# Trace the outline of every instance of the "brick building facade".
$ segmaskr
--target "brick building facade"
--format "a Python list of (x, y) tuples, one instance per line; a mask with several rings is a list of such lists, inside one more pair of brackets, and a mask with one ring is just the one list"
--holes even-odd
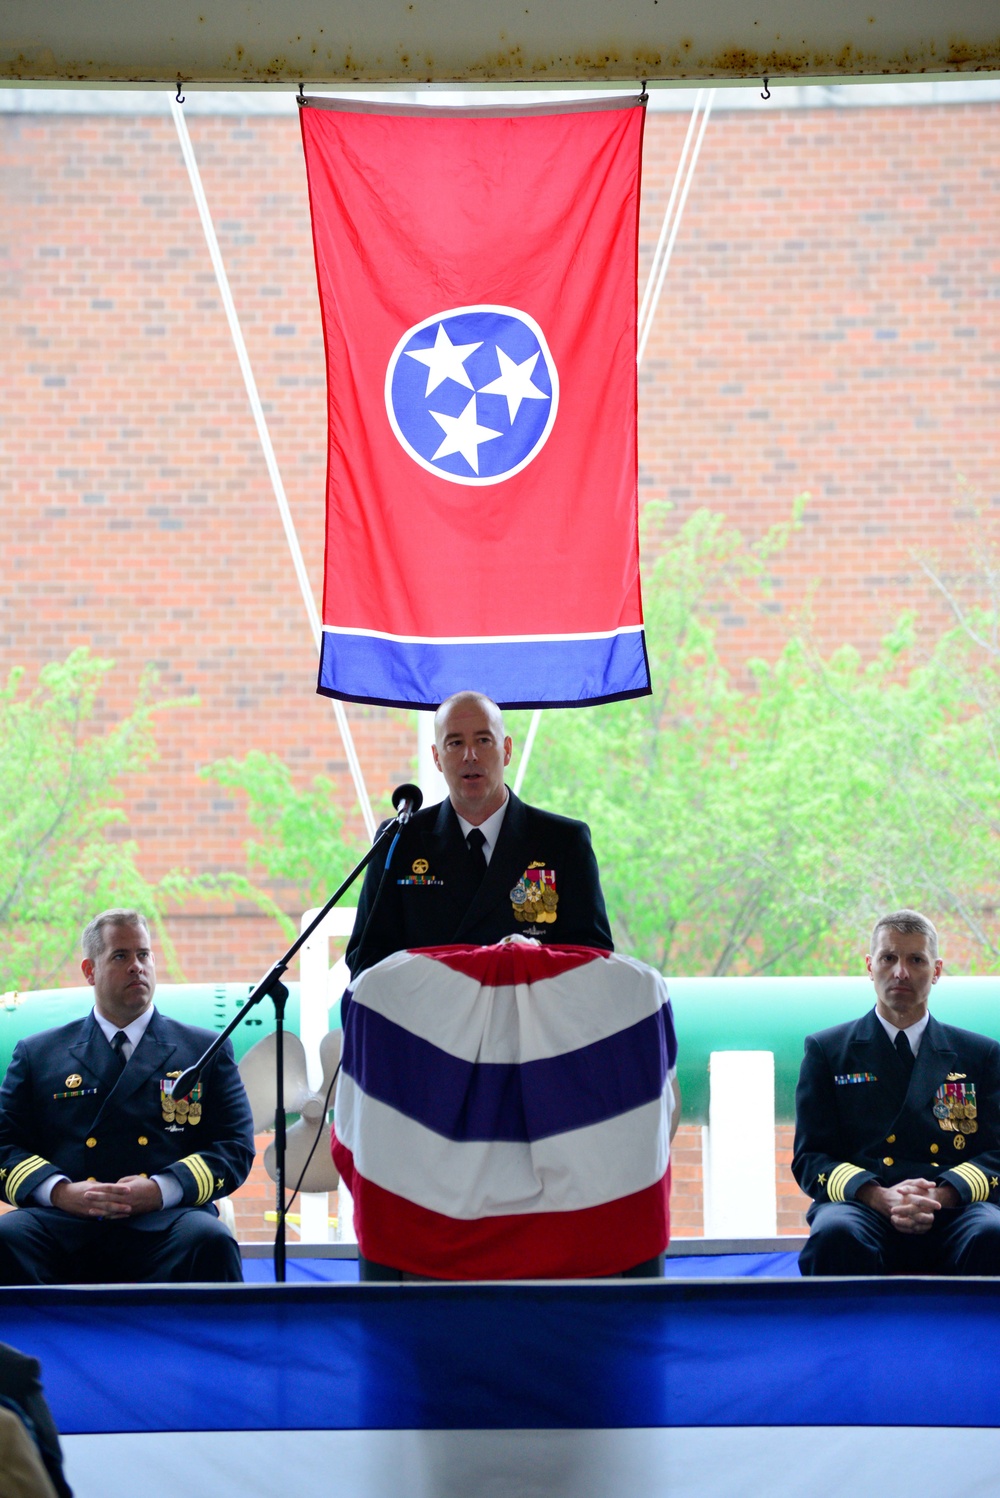
[[(196, 773), (212, 760), (258, 747), (280, 754), (303, 782), (319, 772), (334, 776), (349, 807), (354, 797), (330, 703), (314, 694), (314, 650), (172, 124), (158, 99), (156, 112), (45, 113), (42, 95), (31, 109), (0, 108), (0, 506), (5, 584), (0, 612), (0, 666), (36, 669), (82, 643), (117, 662), (100, 709), (108, 721), (127, 711), (143, 665), (157, 663), (164, 693), (200, 699), (161, 715), (158, 766), (124, 787), (124, 803), (144, 871), (243, 869), (244, 805)], [(1000, 507), (997, 434), (1000, 429), (1000, 98), (907, 107), (783, 107), (781, 91), (760, 107), (732, 109), (719, 93), (640, 378), (640, 499), (670, 502), (669, 527), (703, 505), (721, 510), (750, 536), (787, 517), (796, 494), (810, 493), (804, 524), (775, 565), (773, 613), (721, 617), (727, 662), (777, 650), (789, 625), (806, 615), (821, 646), (850, 641), (867, 655), (905, 606), (934, 613), (916, 557), (957, 548), (955, 506)], [(191, 115), (190, 130), (314, 590), (320, 589), (325, 453), (325, 375), (301, 148), (295, 118), (289, 113)], [(179, 910), (169, 922), (188, 979), (254, 977), (275, 950), (275, 926), (250, 910)], [(415, 737), (409, 714), (350, 706), (348, 713), (372, 797), (413, 776)], [(641, 277), (648, 264), (688, 120), (680, 108), (649, 112), (645, 145)]]

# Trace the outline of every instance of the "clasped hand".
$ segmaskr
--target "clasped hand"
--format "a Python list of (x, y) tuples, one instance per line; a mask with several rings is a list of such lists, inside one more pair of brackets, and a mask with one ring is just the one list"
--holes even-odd
[(159, 1210), (162, 1206), (162, 1197), (159, 1186), (145, 1176), (131, 1174), (114, 1183), (60, 1181), (53, 1189), (50, 1200), (53, 1206), (72, 1215), (95, 1219), (119, 1219)]
[(867, 1182), (858, 1194), (858, 1198), (888, 1218), (895, 1229), (905, 1234), (920, 1234), (928, 1232), (942, 1207), (951, 1208), (960, 1206), (960, 1197), (949, 1183), (937, 1183), (921, 1178), (913, 1178), (886, 1188), (874, 1182)]

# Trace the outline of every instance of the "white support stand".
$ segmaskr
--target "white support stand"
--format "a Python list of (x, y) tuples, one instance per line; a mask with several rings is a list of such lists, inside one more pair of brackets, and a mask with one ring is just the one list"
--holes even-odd
[[(323, 1081), (319, 1053), (320, 1042), (329, 1029), (329, 1012), (331, 1005), (339, 1000), (348, 980), (346, 965), (341, 961), (330, 969), (329, 943), (331, 937), (350, 936), (357, 909), (337, 906), (300, 950), (300, 1037), (306, 1054), (307, 1076), (310, 1088), (318, 1092)], [(329, 1218), (329, 1201), (327, 1193), (303, 1193), (300, 1197), (300, 1243), (323, 1243), (331, 1241)], [(345, 1187), (340, 1185), (338, 1226), (348, 1217), (351, 1235), (345, 1241), (356, 1241), (353, 1236), (353, 1207)], [(315, 918), (318, 908), (305, 911), (299, 924), (301, 931)], [(344, 1209), (345, 1195), (349, 1204), (348, 1213)]]
[(768, 1051), (743, 1052), (711, 1052), (709, 1126), (702, 1129), (704, 1200), (704, 1236), (721, 1239), (775, 1237), (777, 1232), (777, 1212), (775, 1166), (774, 1056)]

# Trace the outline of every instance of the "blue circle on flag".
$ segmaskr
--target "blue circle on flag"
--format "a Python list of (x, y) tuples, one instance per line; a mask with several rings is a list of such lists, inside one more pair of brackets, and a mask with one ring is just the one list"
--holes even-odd
[(553, 428), (558, 404), (558, 374), (542, 330), (530, 315), (513, 308), (483, 304), (440, 312), (407, 330), (398, 343), (388, 364), (385, 385), (386, 410), (392, 429), (406, 452), (423, 468), (449, 481), (470, 486), (500, 483), (522, 470), (537, 456)]

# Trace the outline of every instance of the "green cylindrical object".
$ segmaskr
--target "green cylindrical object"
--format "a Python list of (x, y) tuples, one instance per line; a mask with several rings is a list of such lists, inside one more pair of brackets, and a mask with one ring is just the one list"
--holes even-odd
[[(22, 1037), (84, 1017), (93, 1008), (94, 989), (87, 985), (0, 996), (0, 1076), (6, 1071), (16, 1044)], [(167, 1015), (184, 1023), (221, 1032), (244, 1004), (256, 985), (236, 982), (213, 984), (157, 984), (155, 999), (158, 1008)], [(256, 1004), (231, 1037), (238, 1062), (254, 1043), (274, 1030), (274, 1006), (268, 998)], [(299, 1032), (299, 983), (289, 982), (285, 1019), (287, 1030)], [(330, 1009), (330, 1029), (340, 1028), (340, 1005), (335, 1003)]]
[[(708, 1123), (709, 1058), (712, 1051), (767, 1050), (775, 1054), (775, 1118), (786, 1122), (794, 1119), (794, 1094), (806, 1035), (861, 1016), (874, 1002), (873, 986), (866, 977), (770, 978), (669, 978), (679, 1044), (678, 1074), (683, 1096), (683, 1121), (689, 1123)], [(6, 1070), (17, 1039), (80, 1018), (93, 1006), (93, 988), (83, 986), (4, 996), (0, 1003), (0, 1073)], [(932, 993), (932, 1012), (942, 1021), (1000, 1039), (1000, 978), (945, 977)], [(245, 1001), (254, 985), (243, 983), (158, 985), (155, 1001), (164, 1012), (184, 1022), (221, 1031)], [(273, 1005), (267, 999), (254, 1008), (232, 1036), (237, 1059), (274, 1027)], [(299, 1029), (299, 984), (290, 982), (286, 1021), (289, 1031)], [(330, 1029), (340, 1028), (340, 1005), (330, 1008)]]
[[(858, 1018), (874, 1005), (874, 990), (868, 977), (766, 978), (667, 978), (678, 1035), (678, 1075), (683, 1097), (683, 1122), (708, 1123), (709, 1057), (712, 1051), (771, 1050), (775, 1058), (775, 1107), (777, 1121), (794, 1121), (794, 1095), (807, 1034)], [(940, 1021), (1000, 1039), (1000, 978), (944, 977), (932, 991), (931, 1011)]]

